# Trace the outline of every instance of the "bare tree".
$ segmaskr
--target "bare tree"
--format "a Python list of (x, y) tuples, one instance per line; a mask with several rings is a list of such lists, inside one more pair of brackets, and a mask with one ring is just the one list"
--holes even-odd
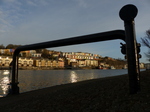
[(150, 29), (146, 31), (146, 36), (142, 38), (141, 37), (142, 43), (143, 45), (149, 48), (149, 51), (146, 53), (145, 54), (149, 59), (150, 62)]

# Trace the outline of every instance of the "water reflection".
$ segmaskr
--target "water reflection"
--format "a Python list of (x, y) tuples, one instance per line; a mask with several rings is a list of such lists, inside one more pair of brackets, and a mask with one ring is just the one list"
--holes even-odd
[(9, 73), (9, 70), (3, 70), (3, 73), (1, 74), (5, 75), (9, 75), (10, 71)]
[[(20, 93), (21, 93), (33, 90), (40, 89), (47, 87), (49, 87), (64, 84), (69, 83), (73, 83), (81, 81), (93, 79), (100, 78), (108, 77), (117, 75), (126, 74), (127, 72), (128, 71), (124, 69), (122, 70), (97, 70), (94, 69), (90, 70), (19, 70), (19, 78), (18, 76), (19, 81), (19, 85), (18, 85), (20, 89)], [(0, 90), (1, 92), (1, 87)], [(1, 72), (0, 75), (1, 76)], [(4, 78), (4, 75), (3, 76)], [(1, 80), (1, 77), (0, 78)]]
[(78, 77), (75, 71), (71, 71), (70, 76), (71, 83), (74, 83), (78, 81), (78, 79), (77, 81)]
[(1, 77), (0, 81), (0, 85), (1, 89), (0, 90), (0, 94), (4, 94), (2, 95), (0, 95), (0, 97), (2, 97), (6, 95), (8, 91), (9, 87), (8, 83), (9, 84), (10, 83), (9, 78), (9, 74), (10, 74), (9, 70), (4, 70), (0, 72), (0, 77)]

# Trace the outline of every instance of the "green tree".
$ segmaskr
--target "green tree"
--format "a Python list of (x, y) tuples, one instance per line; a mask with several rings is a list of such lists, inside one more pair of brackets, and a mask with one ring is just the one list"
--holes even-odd
[(49, 50), (45, 49), (36, 49), (36, 53), (41, 53), (41, 56), (44, 58), (49, 58), (50, 54), (49, 56)]
[(42, 53), (43, 49), (36, 49), (36, 53)]
[(44, 58), (49, 58), (49, 51), (46, 49), (42, 49), (42, 53), (41, 51), (42, 55), (40, 55)]

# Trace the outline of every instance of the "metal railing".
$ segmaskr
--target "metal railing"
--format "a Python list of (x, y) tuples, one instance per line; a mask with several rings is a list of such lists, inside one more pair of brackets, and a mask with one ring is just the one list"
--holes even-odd
[[(117, 30), (100, 33), (93, 34), (75, 37), (57, 40), (40, 43), (33, 44), (29, 45), (21, 46), (16, 49), (13, 56), (12, 73), (11, 86), (9, 94), (19, 94), (19, 90), (18, 83), (19, 85), (18, 78), (18, 56), (20, 52), (20, 51), (31, 50), (46, 48), (58, 47), (63, 46), (73, 45), (80, 44), (96, 42), (105, 41), (109, 40), (120, 39), (126, 42), (127, 46), (126, 48), (128, 64), (128, 72), (129, 76), (130, 92), (132, 94), (137, 93), (139, 90), (139, 67), (138, 63), (139, 64), (137, 56), (137, 45), (135, 36), (134, 25), (134, 19), (136, 15), (137, 12), (135, 11), (136, 7), (132, 5), (127, 5), (122, 8), (120, 12), (120, 16), (123, 20), (124, 18), (125, 26), (125, 31), (123, 30)], [(128, 12), (129, 9), (134, 10), (132, 14), (132, 11)], [(128, 15), (126, 14), (131, 13)], [(132, 17), (132, 18), (130, 17), (131, 15)]]

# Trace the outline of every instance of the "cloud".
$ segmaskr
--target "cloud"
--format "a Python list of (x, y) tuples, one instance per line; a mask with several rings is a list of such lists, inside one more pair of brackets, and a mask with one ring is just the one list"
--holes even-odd
[[(20, 24), (22, 24), (22, 23), (27, 21), (27, 18), (31, 18), (29, 17), (36, 12), (37, 9), (38, 11), (38, 8), (42, 7), (47, 4), (49, 3), (45, 1), (47, 0), (27, 0), (23, 1), (19, 0), (3, 0), (2, 3), (2, 4), (0, 8), (0, 15), (1, 21), (0, 19), (0, 24), (5, 24), (7, 27), (7, 24), (9, 28), (11, 24), (11, 26), (16, 26)], [(36, 8), (33, 8), (33, 6), (36, 6)]]
[[(1, 8), (0, 6), (0, 26), (1, 38), (4, 45), (11, 44), (9, 43), (16, 44), (30, 44), (40, 42), (60, 39), (64, 38), (77, 36), (95, 33), (109, 31), (109, 30), (124, 29), (124, 25), (123, 21), (119, 17), (119, 12), (120, 8), (130, 2), (129, 0), (125, 1), (121, 1), (113, 2), (107, 0), (103, 1), (97, 0), (89, 1), (91, 0), (65, 0), (63, 1), (49, 0), (2, 0), (5, 2)], [(90, 52), (90, 51), (95, 53), (100, 52), (97, 54), (110, 55), (117, 58), (121, 56), (120, 50), (120, 40), (118, 41), (103, 42), (78, 46), (78, 45), (70, 47), (63, 47), (64, 51), (66, 50), (70, 51), (74, 50), (80, 50)], [(134, 0), (132, 0), (139, 9), (139, 13), (135, 20), (136, 20), (136, 26), (137, 36), (142, 36), (145, 31), (149, 26), (149, 12), (148, 14), (149, 7)], [(57, 49), (62, 49), (61, 47)], [(117, 55), (119, 52), (119, 56)]]
[[(19, 14), (20, 9), (21, 11), (20, 4), (21, 6), (20, 2), (19, 2), (16, 0), (5, 0), (5, 2), (4, 0), (0, 9), (0, 18), (1, 16), (0, 21), (1, 26), (3, 23), (3, 27), (2, 25), (1, 30), (6, 30), (10, 29), (13, 25), (15, 23), (21, 18), (18, 16), (22, 14)], [(4, 29), (7, 28), (9, 29)]]
[[(46, 0), (41, 0), (40, 1), (39, 3), (43, 6), (46, 6), (50, 4), (51, 3)], [(38, 2), (39, 0), (37, 0)]]
[(78, 3), (80, 7), (82, 7), (87, 8), (88, 6), (87, 2), (85, 1), (87, 0), (77, 0)]
[(33, 6), (38, 7), (50, 5), (49, 4), (50, 1), (44, 0), (31, 0), (33, 1), (29, 0), (26, 0), (27, 4)]
[(16, 2), (18, 0), (3, 0), (3, 2), (6, 1), (4, 2), (11, 3)]
[(27, 4), (34, 6), (36, 6), (38, 5), (34, 2), (33, 1), (27, 0)]

